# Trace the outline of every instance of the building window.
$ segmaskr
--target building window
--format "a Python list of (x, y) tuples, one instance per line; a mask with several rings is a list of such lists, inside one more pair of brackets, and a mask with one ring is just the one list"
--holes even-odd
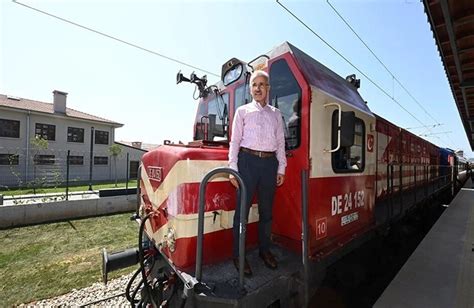
[[(332, 165), (334, 172), (338, 173), (357, 172), (363, 172), (365, 165), (365, 123), (359, 118), (355, 118), (355, 129), (354, 142), (352, 146), (342, 147), (336, 152), (332, 153)], [(338, 128), (338, 111), (334, 111), (332, 118), (332, 147), (335, 148), (338, 142), (337, 138)]]
[(84, 129), (82, 128), (68, 127), (67, 141), (70, 142), (84, 143)]
[(129, 166), (129, 178), (132, 179), (137, 179), (138, 175), (139, 161), (130, 161)]
[(50, 140), (54, 141), (55, 139), (55, 125), (45, 124), (40, 123), (36, 123), (35, 136), (37, 138), (41, 138), (46, 140)]
[(19, 138), (20, 133), (20, 121), (3, 119), (0, 119), (0, 137)]
[(109, 143), (109, 132), (105, 131), (95, 130), (95, 144), (103, 144), (108, 145)]
[(108, 157), (106, 156), (94, 156), (94, 165), (107, 165), (108, 163)]
[(0, 154), (0, 165), (19, 165), (19, 155), (15, 154)]
[(37, 165), (53, 165), (55, 162), (55, 155), (35, 155), (34, 158), (34, 163)]
[(82, 165), (84, 164), (84, 160), (83, 156), (69, 156), (69, 164), (72, 165)]

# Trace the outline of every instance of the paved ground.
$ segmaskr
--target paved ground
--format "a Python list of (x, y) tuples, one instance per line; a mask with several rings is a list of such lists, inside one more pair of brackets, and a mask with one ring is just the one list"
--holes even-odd
[(373, 307), (474, 307), (474, 190), (472, 182), (468, 180), (465, 185), (433, 227)]

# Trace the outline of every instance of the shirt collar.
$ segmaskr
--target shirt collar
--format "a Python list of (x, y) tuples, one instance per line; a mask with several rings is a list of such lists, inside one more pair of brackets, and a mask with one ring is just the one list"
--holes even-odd
[(268, 107), (268, 102), (263, 108), (258, 102), (254, 100), (252, 100), (252, 103), (260, 110), (262, 110)]

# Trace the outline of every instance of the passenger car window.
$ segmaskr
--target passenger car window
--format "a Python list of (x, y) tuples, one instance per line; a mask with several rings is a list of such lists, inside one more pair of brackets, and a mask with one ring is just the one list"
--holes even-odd
[[(362, 172), (365, 167), (365, 123), (359, 118), (355, 118), (355, 130), (354, 143), (352, 146), (342, 147), (337, 151), (332, 154), (332, 167), (335, 173)], [(337, 136), (338, 112), (334, 111), (332, 118), (332, 146), (333, 148), (337, 147)]]

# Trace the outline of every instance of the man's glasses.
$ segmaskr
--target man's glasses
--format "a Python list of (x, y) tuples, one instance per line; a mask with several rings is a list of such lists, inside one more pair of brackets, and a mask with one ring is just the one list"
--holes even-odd
[(257, 89), (264, 88), (265, 88), (269, 86), (269, 85), (264, 83), (260, 83), (258, 84), (254, 83), (250, 86), (253, 88), (259, 88)]

